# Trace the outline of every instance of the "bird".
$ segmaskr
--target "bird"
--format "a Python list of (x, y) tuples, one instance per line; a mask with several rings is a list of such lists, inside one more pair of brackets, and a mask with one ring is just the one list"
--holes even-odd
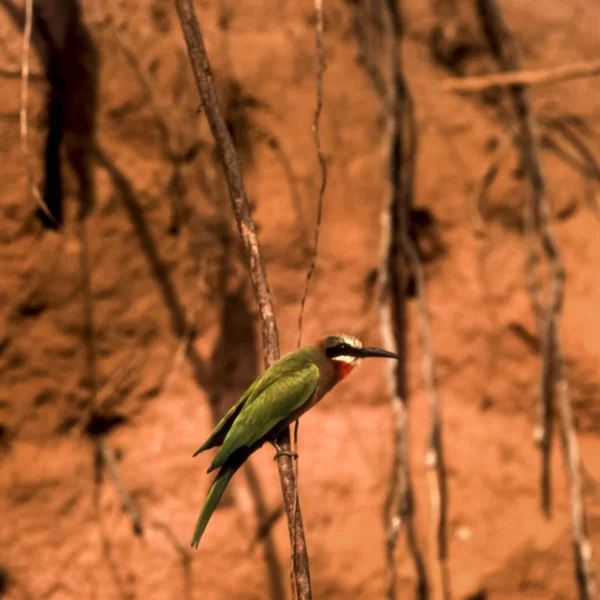
[(400, 359), (397, 354), (380, 348), (364, 347), (358, 338), (344, 334), (329, 334), (319, 339), (315, 346), (304, 346), (293, 351), (276, 361), (252, 383), (238, 401), (224, 416), (207, 439), (193, 455), (194, 457), (209, 449), (220, 446), (208, 469), (208, 473), (220, 469), (208, 492), (192, 536), (191, 547), (197, 548), (209, 521), (233, 475), (252, 454), (268, 441), (276, 448), (275, 458), (285, 454), (297, 457), (295, 453), (283, 450), (276, 442), (277, 437), (292, 423), (320, 401), (335, 385), (348, 376), (363, 358), (376, 357)]

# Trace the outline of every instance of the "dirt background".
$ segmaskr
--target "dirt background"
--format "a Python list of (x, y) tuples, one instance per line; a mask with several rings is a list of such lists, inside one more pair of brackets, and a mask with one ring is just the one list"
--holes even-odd
[[(3, 68), (0, 125), (0, 596), (11, 598), (282, 599), (288, 597), (289, 543), (272, 449), (264, 448), (236, 478), (196, 552), (188, 551), (189, 538), (211, 478), (205, 474), (211, 456), (190, 457), (210, 431), (215, 418), (233, 402), (261, 368), (260, 334), (227, 197), (192, 78), (173, 2), (112, 0), (82, 7), (87, 38), (72, 24), (61, 33), (72, 70), (71, 130), (64, 137), (72, 158), (64, 161), (65, 226), (60, 234), (41, 228), (34, 215), (19, 138), (20, 82), (9, 73), (19, 68), (22, 37), (5, 0), (0, 3), (0, 60)], [(415, 204), (434, 219), (422, 236), (448, 465), (450, 572), (455, 598), (575, 598), (569, 512), (558, 442), (553, 453), (553, 516), (545, 520), (539, 509), (539, 455), (532, 442), (540, 363), (539, 346), (525, 285), (522, 210), (527, 193), (502, 104), (444, 93), (439, 86), (453, 72), (432, 55), (429, 41), (437, 18), (428, 2), (405, 1), (405, 72), (414, 95), (420, 136)], [(319, 174), (311, 128), (315, 99), (314, 19), (312, 2), (201, 2), (196, 5), (221, 96), (240, 153), (277, 310), (283, 353), (296, 346), (298, 308), (314, 226)], [(360, 62), (350, 3), (326, 1), (326, 73), (321, 138), (329, 169), (319, 258), (306, 313), (304, 339), (309, 342), (325, 332), (344, 331), (381, 344), (375, 282), (380, 252), (380, 216), (385, 197), (385, 130), (379, 103)], [(383, 508), (391, 470), (392, 417), (383, 361), (365, 363), (301, 422), (300, 494), (309, 547), (314, 597), (320, 599), (381, 598), (385, 587)], [(585, 472), (585, 494), (596, 569), (600, 554), (600, 224), (590, 205), (598, 185), (582, 175), (582, 154), (561, 131), (565, 123), (592, 155), (600, 153), (599, 81), (588, 78), (533, 89), (531, 98), (538, 115), (555, 232), (563, 252), (567, 276), (562, 335)], [(507, 18), (523, 48), (526, 69), (598, 57), (600, 6), (594, 0), (530, 2), (503, 0)], [(415, 326), (410, 328), (410, 433), (420, 546), (430, 557), (429, 504), (423, 463), (428, 419)], [(136, 537), (110, 477), (95, 462), (93, 442), (82, 430), (91, 388), (88, 354), (93, 342), (103, 420), (94, 424), (117, 454), (119, 470), (141, 511), (145, 535)], [(35, 179), (43, 183), (48, 91), (39, 54), (32, 51), (29, 143)], [(494, 67), (483, 48), (483, 38), (467, 9), (471, 51), (455, 70), (484, 71)], [(414, 594), (414, 572), (402, 537), (397, 554), (400, 593), (407, 598)], [(85, 107), (96, 101), (95, 151), (78, 163), (78, 143), (91, 133)], [(499, 175), (482, 195), (483, 176), (496, 161)], [(83, 230), (75, 222), (84, 195), (89, 205)], [(93, 65), (98, 64), (97, 80), (78, 64)], [(82, 277), (82, 255), (90, 273), (89, 286)]]

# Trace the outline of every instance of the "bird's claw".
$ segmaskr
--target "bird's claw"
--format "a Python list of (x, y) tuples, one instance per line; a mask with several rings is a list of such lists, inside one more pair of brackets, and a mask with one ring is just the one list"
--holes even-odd
[(281, 456), (288, 456), (294, 459), (298, 459), (298, 453), (292, 451), (280, 450), (282, 451), (277, 451), (274, 457), (274, 460), (278, 460)]
[(275, 450), (276, 448), (276, 453), (274, 457), (274, 460), (278, 460), (281, 456), (288, 456), (294, 459), (298, 459), (298, 453), (296, 452), (282, 449), (279, 445), (274, 444)]

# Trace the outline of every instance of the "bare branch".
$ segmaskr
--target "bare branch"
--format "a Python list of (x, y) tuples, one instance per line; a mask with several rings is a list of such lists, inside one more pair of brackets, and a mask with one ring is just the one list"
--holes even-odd
[(168, 523), (162, 521), (155, 518), (151, 523), (154, 528), (163, 532), (166, 538), (170, 541), (177, 553), (182, 567), (184, 591), (184, 600), (192, 600), (192, 584), (191, 561), (191, 556), (189, 551), (181, 542)]
[(421, 265), (414, 245), (408, 237), (404, 237), (403, 242), (404, 250), (411, 264), (411, 269), (417, 282), (417, 289), (419, 308), (421, 342), (423, 355), (422, 360), (425, 384), (429, 397), (431, 418), (429, 439), (425, 461), (428, 473), (428, 481), (430, 496), (430, 508), (434, 543), (431, 548), (436, 554), (434, 562), (438, 565), (438, 582), (440, 595), (445, 600), (450, 598), (450, 585), (447, 561), (448, 548), (447, 535), (447, 506), (448, 500), (445, 463), (442, 440), (442, 418), (434, 371), (434, 356), (428, 312), (428, 307), (425, 283)]
[(32, 32), (33, 12), (33, 0), (26, 0), (25, 7), (25, 25), (23, 39), (21, 78), (22, 82), (21, 89), (20, 124), (20, 131), (21, 145), (30, 191), (37, 205), (54, 224), (58, 225), (54, 217), (49, 210), (41, 195), (35, 180), (34, 174), (30, 159), (28, 144), (28, 103), (30, 59), (30, 52)]
[(510, 68), (507, 72), (490, 74), (488, 75), (446, 79), (441, 86), (441, 90), (452, 92), (476, 92), (499, 86), (504, 87), (519, 85), (526, 86), (550, 84), (573, 79), (600, 75), (600, 60), (584, 61), (552, 68), (528, 71), (514, 70)]
[(321, 226), (324, 194), (327, 186), (327, 166), (321, 148), (319, 125), (320, 117), (323, 106), (323, 77), (326, 66), (324, 54), (323, 41), (324, 20), (323, 11), (323, 0), (315, 0), (316, 26), (316, 41), (317, 63), (316, 85), (317, 89), (317, 103), (314, 115), (312, 132), (321, 172), (321, 184), (319, 189), (317, 215), (311, 262), (306, 276), (304, 292), (301, 300), (298, 324), (298, 336), (297, 347), (301, 347), (302, 339), (302, 328), (305, 305), (309, 291), (310, 282), (314, 272), (316, 264), (320, 231)]
[[(533, 237), (538, 234), (545, 258), (550, 267), (550, 283), (548, 297), (544, 314), (536, 313), (540, 337), (542, 341), (542, 362), (540, 392), (536, 437), (542, 449), (542, 496), (544, 509), (548, 512), (550, 505), (550, 468), (549, 461), (555, 390), (558, 391), (558, 403), (564, 461), (570, 493), (573, 543), (575, 552), (576, 578), (580, 598), (588, 600), (596, 597), (596, 585), (591, 563), (591, 548), (586, 536), (585, 515), (583, 503), (578, 445), (573, 422), (566, 378), (563, 372), (562, 357), (559, 341), (558, 322), (561, 313), (564, 278), (564, 271), (558, 247), (550, 228), (550, 218), (544, 179), (539, 160), (537, 141), (534, 131), (532, 113), (524, 85), (514, 85), (510, 88), (520, 128), (520, 144), (523, 161), (529, 176), (532, 192), (528, 206), (528, 226), (531, 252)], [(518, 71), (520, 67), (520, 54), (518, 45), (508, 25), (500, 8), (495, 0), (478, 0), (480, 15), (490, 45), (501, 67), (506, 71)], [(533, 300), (534, 311), (538, 309), (538, 301)]]
[(114, 452), (101, 435), (97, 440), (98, 451), (104, 465), (116, 488), (118, 493), (121, 505), (122, 511), (130, 515), (133, 526), (133, 530), (136, 535), (141, 536), (143, 532), (141, 517), (136, 504), (127, 487), (124, 483), (121, 477), (116, 457)]
[[(541, 489), (542, 508), (546, 514), (550, 515), (551, 497), (550, 470), (551, 432), (553, 393), (551, 366), (552, 354), (552, 336), (548, 329), (553, 326), (554, 312), (560, 308), (560, 297), (550, 299), (555, 308), (550, 307), (544, 312), (540, 299), (541, 281), (538, 271), (540, 260), (537, 237), (541, 226), (542, 212), (546, 205), (546, 186), (539, 159), (539, 151), (534, 126), (535, 126), (525, 87), (520, 86), (510, 88), (519, 127), (519, 141), (523, 162), (529, 178), (531, 190), (529, 201), (526, 205), (526, 236), (528, 249), (527, 268), (528, 287), (532, 309), (537, 320), (537, 324), (542, 344), (542, 367), (540, 387), (540, 399), (538, 407), (538, 421), (534, 431), (534, 439), (542, 454)], [(504, 19), (502, 12), (494, 0), (479, 0), (480, 15), (489, 44), (503, 70), (520, 70), (520, 51)], [(561, 295), (561, 289), (557, 288), (553, 290)]]
[[(248, 263), (250, 275), (261, 316), (264, 359), (267, 367), (279, 358), (279, 347), (278, 332), (266, 274), (260, 253), (260, 249), (245, 190), (237, 153), (223, 117), (212, 80), (212, 72), (195, 12), (192, 0), (175, 0), (195, 80), (226, 177), (235, 217)], [(307, 549), (300, 507), (296, 497), (296, 481), (291, 457), (280, 453), (278, 460), (280, 479), (287, 514), (289, 533), (294, 555), (293, 561), (295, 580), (294, 592), (299, 600), (310, 600), (312, 597)], [(282, 449), (290, 451), (290, 434), (289, 429), (276, 441)]]
[(571, 405), (568, 393), (568, 382), (563, 373), (563, 365), (560, 359), (560, 344), (556, 338), (557, 376), (557, 386), (558, 410), (560, 417), (561, 437), (571, 511), (571, 517), (573, 525), (573, 540), (576, 551), (576, 558), (575, 563), (577, 584), (581, 598), (588, 600), (596, 597), (596, 583), (592, 565), (592, 549), (587, 536), (585, 509), (583, 502), (583, 486), (579, 448), (574, 425)]
[[(410, 471), (408, 435), (408, 414), (405, 400), (407, 392), (406, 377), (407, 353), (407, 322), (406, 318), (408, 273), (404, 259), (402, 241), (408, 234), (408, 223), (412, 189), (416, 135), (412, 99), (405, 85), (401, 62), (401, 23), (396, 0), (387, 0), (385, 18), (389, 40), (389, 82), (387, 96), (381, 99), (387, 118), (389, 137), (388, 171), (389, 183), (389, 199), (382, 215), (383, 227), (383, 255), (381, 271), (382, 296), (380, 308), (383, 333), (389, 346), (394, 347), (402, 359), (391, 372), (392, 402), (395, 417), (394, 434), (394, 452), (392, 480), (385, 510), (386, 528), (387, 599), (394, 600), (396, 596), (396, 574), (394, 554), (401, 527), (405, 525), (409, 548), (414, 563), (417, 577), (417, 598), (428, 598), (429, 588), (424, 562), (416, 541), (414, 521), (414, 503)], [(389, 291), (389, 305), (386, 297)]]

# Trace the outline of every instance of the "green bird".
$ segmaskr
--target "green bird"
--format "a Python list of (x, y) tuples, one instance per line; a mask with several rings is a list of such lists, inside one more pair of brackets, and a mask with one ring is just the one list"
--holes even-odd
[(193, 534), (191, 546), (197, 548), (208, 522), (232, 477), (249, 456), (267, 442), (271, 442), (277, 450), (276, 457), (284, 453), (275, 442), (276, 438), (292, 423), (321, 400), (336, 384), (347, 376), (363, 357), (385, 357), (399, 359), (398, 355), (379, 348), (366, 348), (357, 338), (341, 334), (323, 337), (316, 346), (306, 346), (291, 352), (275, 362), (253, 382), (240, 399), (227, 413), (219, 423), (209, 437), (193, 456), (213, 447), (221, 446), (209, 467), (208, 473), (220, 469), (208, 492)]

